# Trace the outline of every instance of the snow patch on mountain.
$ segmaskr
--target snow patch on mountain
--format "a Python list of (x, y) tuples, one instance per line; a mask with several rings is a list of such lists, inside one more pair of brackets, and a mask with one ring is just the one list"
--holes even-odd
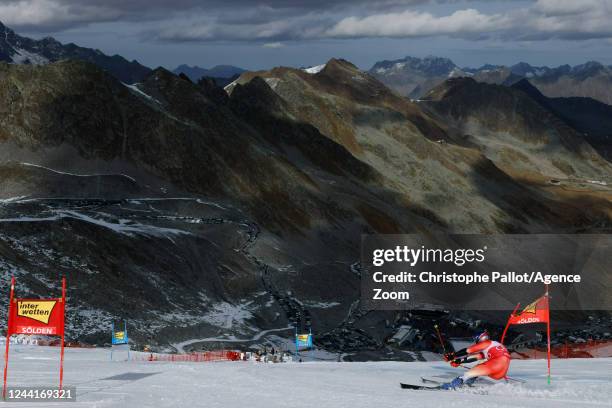
[(77, 307), (73, 307), (68, 303), (66, 314), (68, 316), (67, 323), (67, 330), (73, 335), (77, 333), (81, 334), (87, 334), (99, 332), (110, 331), (110, 329), (115, 317), (106, 311), (90, 308), (80, 305)]
[(42, 65), (49, 63), (49, 60), (45, 57), (41, 55), (19, 48), (14, 48), (15, 52), (16, 53), (11, 56), (13, 63), (19, 64), (23, 64)]
[(7, 204), (21, 201), (22, 200), (28, 196), (18, 196), (16, 197), (11, 197), (3, 199), (0, 199), (0, 204)]
[(161, 102), (149, 95), (144, 92), (138, 88), (137, 84), (130, 84), (122, 83), (123, 85), (129, 89), (135, 94), (139, 96), (143, 97), (148, 100), (156, 103), (160, 105), (161, 105)]
[(277, 86), (279, 84), (280, 80), (279, 78), (265, 78), (266, 83), (270, 86), (270, 88), (274, 90)]
[(0, 223), (25, 222), (39, 222), (58, 221), (64, 219), (73, 219), (93, 224), (113, 231), (120, 234), (131, 236), (135, 234), (161, 237), (165, 237), (172, 240), (172, 236), (191, 233), (180, 229), (159, 227), (155, 226), (137, 223), (133, 221), (124, 219), (112, 220), (106, 220), (102, 218), (97, 218), (80, 212), (69, 210), (52, 210), (49, 216), (39, 217), (22, 216), (11, 218), (6, 218), (0, 219)]
[(248, 320), (253, 318), (253, 314), (249, 309), (253, 302), (249, 302), (240, 304), (231, 304), (227, 302), (223, 302), (215, 304), (212, 306), (211, 310), (204, 315), (205, 320), (216, 326), (222, 327), (226, 329), (230, 329), (235, 326), (244, 326)]
[(238, 83), (238, 80), (241, 78), (237, 78), (237, 79), (233, 81), (227, 85), (223, 88), (226, 92), (226, 93), (230, 94), (234, 88)]
[(326, 64), (323, 64), (319, 65), (306, 68), (303, 69), (304, 72), (311, 74), (316, 74), (320, 72), (325, 68)]
[(307, 301), (303, 301), (302, 304), (310, 308), (327, 309), (339, 306), (342, 304), (338, 302), (325, 302)]
[(471, 77), (475, 74), (469, 72), (465, 72), (461, 69), (457, 67), (456, 67), (448, 74), (448, 78), (465, 77)]

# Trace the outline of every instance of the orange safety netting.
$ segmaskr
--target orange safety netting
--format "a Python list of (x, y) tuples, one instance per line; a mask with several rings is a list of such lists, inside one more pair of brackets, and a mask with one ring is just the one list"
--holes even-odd
[[(582, 343), (569, 343), (554, 345), (551, 349), (552, 358), (587, 358), (612, 357), (612, 341), (600, 340), (590, 340)], [(520, 348), (511, 353), (512, 359), (537, 359), (546, 358), (546, 347)]]
[(216, 351), (197, 352), (186, 354), (174, 354), (152, 353), (135, 353), (131, 359), (137, 361), (158, 361), (181, 362), (204, 362), (227, 361), (236, 361), (240, 360), (240, 352), (225, 350), (214, 350)]

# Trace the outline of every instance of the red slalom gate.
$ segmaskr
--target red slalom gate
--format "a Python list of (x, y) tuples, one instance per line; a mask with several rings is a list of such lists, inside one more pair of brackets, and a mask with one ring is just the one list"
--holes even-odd
[(186, 354), (174, 354), (152, 353), (138, 353), (131, 359), (138, 361), (154, 361), (177, 362), (205, 362), (228, 361), (236, 361), (240, 360), (240, 352), (228, 350), (214, 350), (216, 351), (197, 352)]
[(546, 323), (547, 341), (547, 381), (550, 386), (551, 380), (551, 353), (550, 306), (548, 284), (545, 284), (545, 294), (527, 306), (522, 311), (518, 312), (517, 311), (521, 303), (518, 304), (510, 315), (501, 337), (500, 343), (503, 344), (506, 333), (511, 325), (520, 325), (542, 323)]
[(62, 280), (62, 294), (61, 298), (34, 299), (26, 298), (14, 298), (15, 286), (15, 278), (12, 276), (11, 281), (5, 351), (5, 359), (2, 398), (6, 399), (7, 380), (9, 355), (10, 337), (14, 334), (60, 336), (60, 358), (59, 381), (59, 390), (62, 390), (63, 380), (64, 347), (65, 341), (64, 337), (65, 321), (66, 285), (65, 276)]

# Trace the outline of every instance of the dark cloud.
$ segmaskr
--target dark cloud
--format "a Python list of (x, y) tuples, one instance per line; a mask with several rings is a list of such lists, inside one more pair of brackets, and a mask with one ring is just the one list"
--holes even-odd
[[(612, 37), (612, 0), (538, 0), (531, 3), (519, 2), (520, 7), (501, 6), (493, 11), (481, 2), (462, 1), (392, 0), (381, 1), (349, 0), (326, 1), (322, 0), (274, 0), (260, 1), (238, 0), (232, 1), (208, 0), (4, 0), (0, 4), (0, 17), (6, 24), (31, 31), (58, 31), (72, 27), (105, 22), (138, 22), (137, 28), (146, 39), (170, 42), (198, 42), (231, 41), (272, 43), (285, 41), (336, 38), (410, 38), (444, 36), (472, 39), (494, 38), (532, 41), (559, 38), (575, 40)], [(503, 5), (504, 1), (492, 2)]]
[(332, 2), (323, 0), (268, 0), (264, 1), (242, 0), (225, 1), (220, 0), (23, 0), (0, 0), (0, 15), (2, 20), (16, 27), (26, 27), (32, 30), (38, 28), (45, 30), (52, 28), (58, 30), (66, 29), (85, 24), (127, 20), (128, 21), (152, 21), (185, 14), (224, 17), (231, 21), (231, 15), (242, 15), (251, 11), (261, 10), (260, 20), (266, 18), (266, 14), (298, 15), (309, 11), (332, 10), (338, 11), (348, 8), (362, 8), (368, 10), (374, 10), (397, 7), (404, 7), (431, 2), (431, 0), (386, 0), (373, 2), (365, 0), (337, 0)]

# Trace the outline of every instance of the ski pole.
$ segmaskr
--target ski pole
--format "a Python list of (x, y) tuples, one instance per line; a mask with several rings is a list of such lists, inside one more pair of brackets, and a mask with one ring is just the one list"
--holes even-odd
[(440, 333), (438, 325), (436, 324), (434, 327), (437, 333), (437, 335), (443, 350), (443, 353), (446, 354), (446, 351), (445, 346)]
[[(437, 323), (434, 327), (437, 333), (438, 338), (443, 349), (444, 354), (446, 355), (446, 351), (444, 343), (439, 329), (439, 325), (438, 327)], [(461, 364), (458, 366), (467, 370), (471, 369), (473, 367), (466, 367), (465, 365)]]

